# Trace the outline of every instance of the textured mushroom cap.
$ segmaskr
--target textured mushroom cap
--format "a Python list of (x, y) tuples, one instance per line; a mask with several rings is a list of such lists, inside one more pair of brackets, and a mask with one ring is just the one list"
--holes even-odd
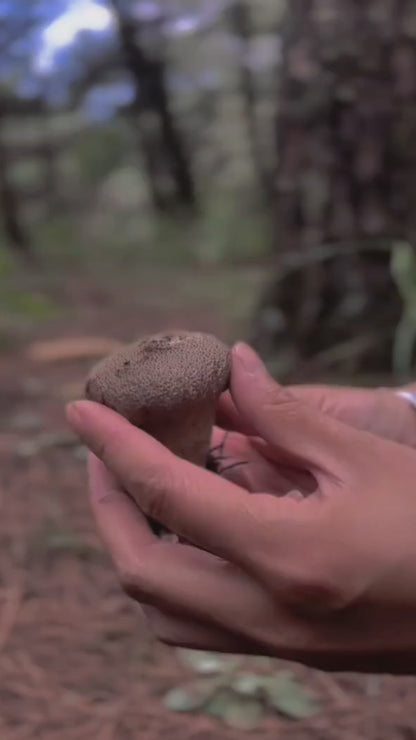
[(168, 334), (159, 334), (139, 340), (122, 348), (96, 365), (90, 374), (86, 386), (86, 395), (89, 399), (103, 404), (113, 409), (137, 425), (146, 428), (152, 421), (152, 415), (169, 414), (191, 408), (200, 403), (213, 401), (227, 388), (230, 374), (231, 357), (229, 348), (213, 336), (208, 334), (187, 332), (175, 332)]

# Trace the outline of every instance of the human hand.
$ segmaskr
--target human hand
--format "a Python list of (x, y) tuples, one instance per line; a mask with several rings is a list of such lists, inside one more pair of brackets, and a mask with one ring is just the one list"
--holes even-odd
[[(234, 349), (230, 396), (242, 420), (273, 451), (274, 461), (302, 472), (315, 481), (315, 490), (307, 498), (277, 497), (267, 492), (251, 495), (244, 488), (172, 455), (167, 449), (109, 409), (87, 402), (79, 402), (68, 409), (69, 423), (93, 453), (90, 462), (91, 502), (97, 525), (113, 559), (126, 592), (143, 605), (156, 636), (167, 643), (201, 649), (272, 655), (329, 670), (350, 670), (407, 673), (416, 672), (416, 538), (415, 453), (412, 449), (355, 429), (306, 404), (273, 382), (256, 356), (246, 347)], [(193, 545), (158, 541), (148, 525), (147, 516), (155, 519)]]
[[(297, 385), (287, 389), (294, 397), (333, 417), (358, 429), (370, 432), (385, 439), (416, 448), (416, 412), (409, 402), (398, 395), (395, 389), (382, 388), (378, 389), (367, 389), (318, 385)], [(283, 469), (272, 464), (273, 454), (264, 441), (259, 444), (255, 432), (236, 409), (229, 390), (221, 396), (218, 404), (217, 423), (212, 435), (212, 447), (214, 451), (214, 458), (218, 459), (218, 471), (226, 477), (253, 492), (264, 490), (290, 490), (294, 483), (299, 487), (307, 491), (311, 484), (305, 475), (299, 476), (299, 472), (292, 469)], [(244, 407), (244, 396), (241, 401)]]

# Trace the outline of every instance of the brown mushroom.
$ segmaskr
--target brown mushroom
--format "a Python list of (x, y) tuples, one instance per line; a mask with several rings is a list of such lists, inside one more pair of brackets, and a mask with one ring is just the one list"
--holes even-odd
[(142, 339), (122, 348), (103, 360), (91, 370), (86, 386), (86, 398), (110, 407), (125, 417), (133, 424), (150, 434), (177, 455), (198, 465), (205, 466), (207, 462), (217, 399), (228, 386), (231, 360), (229, 348), (212, 335), (192, 332), (174, 332), (169, 334), (159, 334)]

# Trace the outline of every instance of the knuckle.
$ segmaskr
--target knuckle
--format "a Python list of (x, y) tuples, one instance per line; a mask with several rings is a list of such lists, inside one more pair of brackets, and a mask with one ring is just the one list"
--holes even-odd
[(142, 603), (151, 603), (153, 593), (155, 590), (155, 585), (151, 576), (148, 570), (145, 566), (146, 558), (142, 556), (137, 562), (119, 565), (118, 568), (119, 579), (124, 593), (131, 598)]
[(157, 561), (157, 552), (161, 546), (157, 545), (147, 545), (142, 548), (131, 557), (125, 557), (122, 562), (116, 563), (119, 580), (123, 591), (131, 598), (143, 605), (158, 607), (163, 600), (163, 579), (160, 578), (160, 565)]
[(269, 410), (283, 412), (286, 414), (296, 414), (302, 406), (301, 402), (294, 396), (284, 388), (279, 386), (273, 382), (269, 382), (264, 389), (263, 394), (263, 403), (265, 408)]
[(290, 587), (290, 598), (305, 611), (318, 613), (333, 612), (343, 609), (350, 603), (350, 598), (348, 590), (338, 568), (326, 564), (322, 565), (310, 566), (294, 578)]
[(166, 474), (161, 466), (152, 466), (148, 465), (145, 471), (141, 468), (137, 470), (133, 469), (127, 483), (127, 489), (133, 496), (139, 494), (140, 498), (140, 505), (146, 515), (159, 522), (164, 516), (168, 506), (170, 486), (166, 478)]
[(164, 619), (151, 624), (151, 629), (157, 640), (168, 646), (173, 647), (183, 644), (184, 636), (180, 632), (177, 627), (168, 620)]
[(140, 582), (140, 578), (136, 570), (137, 569), (133, 569), (124, 567), (119, 569), (119, 577), (121, 585), (123, 590), (126, 595), (133, 599), (138, 599), (141, 593)]
[(160, 480), (153, 480), (153, 482), (148, 482), (142, 486), (143, 501), (145, 502), (146, 514), (157, 522), (164, 523), (168, 507), (168, 493), (166, 488), (162, 483)]
[(94, 452), (99, 459), (108, 467), (110, 467), (109, 464), (113, 456), (113, 443), (106, 437), (101, 437), (96, 443)]
[(125, 446), (122, 440), (110, 435), (102, 433), (101, 438), (96, 440), (94, 452), (97, 457), (101, 460), (108, 469), (113, 469), (114, 465), (114, 461), (119, 460), (124, 461), (124, 454)]

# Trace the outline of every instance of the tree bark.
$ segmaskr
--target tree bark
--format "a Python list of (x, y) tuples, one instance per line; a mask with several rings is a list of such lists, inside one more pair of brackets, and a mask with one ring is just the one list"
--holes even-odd
[[(138, 119), (137, 128), (154, 206), (158, 210), (164, 210), (177, 203), (193, 208), (196, 204), (196, 192), (189, 160), (182, 137), (170, 107), (166, 78), (166, 64), (161, 56), (147, 53), (140, 45), (140, 22), (135, 19), (131, 19), (123, 13), (118, 0), (111, 0), (117, 18), (120, 41), (126, 64), (136, 87), (136, 95), (133, 107)], [(171, 181), (170, 189), (166, 184), (167, 179)]]
[(257, 103), (257, 94), (256, 87), (249, 61), (250, 43), (252, 36), (252, 26), (249, 6), (246, 0), (235, 0), (229, 8), (228, 13), (229, 24), (235, 37), (240, 41), (239, 58), (239, 84), (240, 94), (243, 100), (248, 139), (254, 168), (267, 205), (273, 204), (275, 197), (274, 174), (264, 158), (259, 135), (256, 107)]
[(0, 211), (7, 244), (11, 250), (21, 259), (28, 263), (32, 264), (36, 261), (31, 242), (28, 234), (21, 218), (19, 206), (19, 199), (11, 182), (9, 174), (9, 168), (7, 152), (7, 148), (4, 142), (0, 119)]
[[(379, 331), (379, 340), (358, 352), (354, 359), (348, 356), (342, 360), (352, 371), (390, 369), (392, 337), (402, 309), (398, 293), (390, 275), (388, 250), (377, 249), (381, 242), (404, 239), (416, 246), (416, 3), (412, 0), (290, 0), (283, 30), (283, 61), (280, 78), (277, 129), (278, 167), (276, 182), (276, 208), (275, 269), (278, 273), (287, 253), (300, 255), (306, 266), (283, 278), (277, 274), (262, 302), (256, 324), (258, 348), (265, 353), (272, 352), (283, 342), (290, 344), (298, 364), (334, 346), (373, 332), (373, 339)], [(312, 252), (323, 245), (333, 245), (333, 257), (307, 265)], [(339, 245), (356, 245), (349, 256), (337, 256)]]

